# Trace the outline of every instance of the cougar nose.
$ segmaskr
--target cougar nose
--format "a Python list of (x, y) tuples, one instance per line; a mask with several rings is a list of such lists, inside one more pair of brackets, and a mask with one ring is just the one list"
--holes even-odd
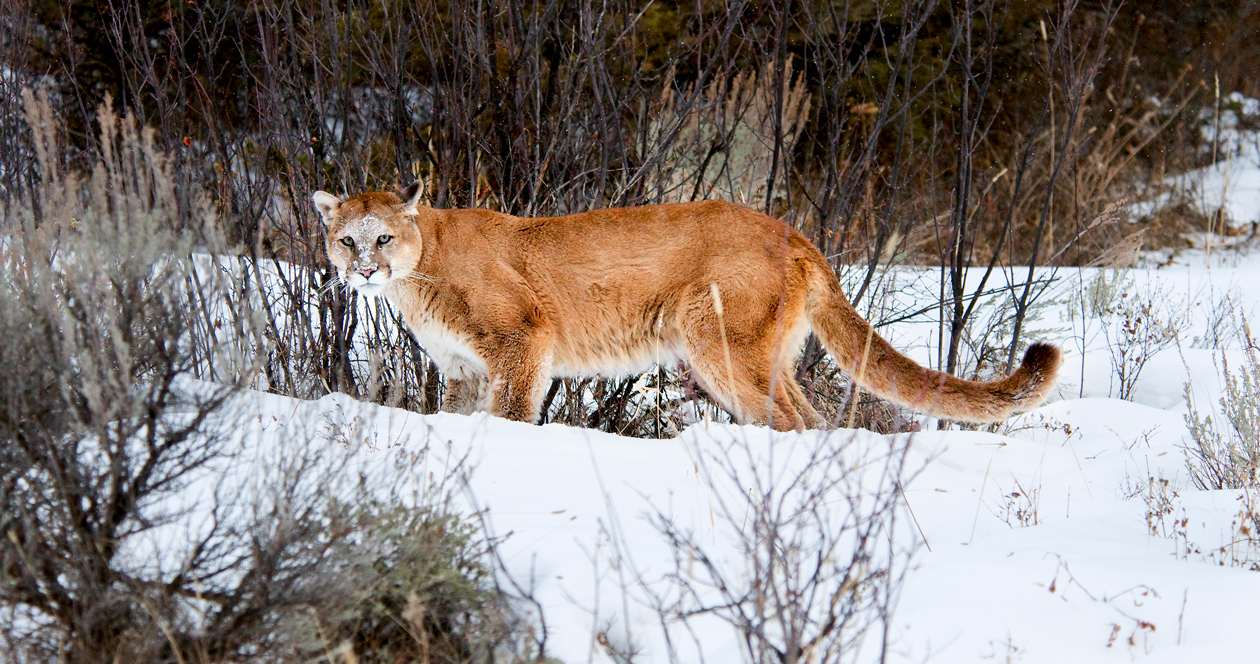
[(373, 268), (362, 269), (358, 270), (359, 273), (366, 278), (370, 278), (377, 270)]

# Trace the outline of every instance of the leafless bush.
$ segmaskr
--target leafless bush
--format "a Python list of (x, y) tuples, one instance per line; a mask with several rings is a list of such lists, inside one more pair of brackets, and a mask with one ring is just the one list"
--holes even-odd
[(1108, 342), (1114, 379), (1118, 383), (1116, 396), (1121, 399), (1130, 399), (1143, 369), (1154, 354), (1175, 344), (1191, 323), (1187, 302), (1183, 299), (1171, 299), (1167, 294), (1149, 288), (1122, 292), (1106, 312), (1112, 321), (1102, 328)]
[[(1184, 561), (1192, 556), (1220, 566), (1238, 567), (1260, 572), (1260, 505), (1254, 485), (1244, 487), (1236, 499), (1238, 510), (1218, 545), (1207, 545), (1200, 537), (1203, 533), (1192, 533), (1191, 521), (1182, 496), (1174, 481), (1166, 478), (1161, 474), (1159, 478), (1149, 476), (1130, 491), (1142, 498), (1146, 506), (1146, 520), (1150, 535), (1172, 540), (1176, 556)], [(1199, 480), (1195, 479), (1192, 466), (1192, 479), (1197, 485)]]
[[(260, 379), (268, 325), (240, 261), (211, 253), (225, 250), (206, 199), (178, 188), (172, 164), (130, 116), (120, 119), (106, 106), (98, 112), (100, 131), (89, 177), (69, 167), (58, 124), (46, 98), (27, 93), (25, 125), (38, 168), (24, 194), (5, 199), (0, 246), (0, 360), (7, 368), (0, 403), (0, 657), (17, 661), (299, 661), (347, 644), (361, 661), (390, 661), (403, 651), (435, 661), (462, 661), (524, 642), (511, 606), (490, 580), (487, 551), (493, 544), (455, 515), (445, 484), (430, 485), (412, 500), (393, 489), (411, 470), (406, 463), (370, 484), (347, 464), (358, 448), (335, 446), (317, 430), (282, 430), (272, 445), (244, 444), (240, 432), (258, 424), (236, 395)], [(323, 640), (309, 638), (312, 619), (318, 622)]]
[(1260, 500), (1253, 487), (1246, 487), (1238, 500), (1238, 511), (1232, 519), (1225, 543), (1209, 554), (1209, 558), (1221, 566), (1242, 567), (1251, 571), (1260, 571)]
[[(958, 10), (956, 19), (962, 27), (956, 52), (961, 76), (955, 115), (949, 125), (959, 138), (951, 144), (956, 159), (949, 209), (935, 214), (935, 244), (946, 276), (941, 283), (942, 320), (949, 327), (942, 350), (943, 366), (952, 373), (961, 369), (968, 328), (996, 270), (1003, 271), (1003, 284), (1011, 308), (1009, 341), (1002, 370), (1009, 370), (1018, 356), (1031, 310), (1054, 280), (1055, 268), (1066, 263), (1116, 259), (1105, 254), (1118, 243), (1113, 227), (1126, 214), (1119, 202), (1133, 196), (1140, 183), (1134, 176), (1137, 155), (1184, 111), (1184, 103), (1156, 119), (1156, 110), (1131, 101), (1137, 95), (1126, 80), (1127, 65), (1106, 90), (1107, 101), (1096, 99), (1098, 78), (1114, 50), (1127, 48), (1110, 37), (1120, 6), (1110, 3), (1089, 11), (1072, 2), (1060, 3), (1053, 13), (1037, 19), (1039, 30), (1026, 45), (1027, 70), (1021, 85), (1039, 109), (1020, 118), (1006, 118), (994, 99), (998, 43), (997, 26), (1012, 10), (991, 2), (979, 2)], [(1121, 244), (1130, 247), (1142, 236), (1131, 234)], [(968, 283), (967, 274), (975, 269), (982, 276)], [(992, 133), (1002, 131), (1004, 140), (994, 140)]]
[(1219, 358), (1217, 368), (1225, 389), (1219, 400), (1219, 409), (1205, 409), (1196, 402), (1189, 382), (1184, 388), (1188, 409), (1185, 419), (1191, 440), (1185, 449), (1187, 467), (1192, 485), (1203, 490), (1233, 489), (1240, 492), (1237, 497), (1238, 509), (1221, 544), (1212, 546), (1192, 540), (1189, 528), (1190, 523), (1177, 488), (1168, 479), (1150, 477), (1131, 492), (1142, 496), (1147, 505), (1147, 520), (1151, 533), (1171, 539), (1177, 544), (1179, 556), (1200, 555), (1216, 564), (1260, 570), (1260, 475), (1257, 471), (1260, 466), (1260, 352), (1255, 345), (1245, 315), (1238, 315), (1238, 325), (1244, 353), (1243, 366), (1232, 371), (1223, 353)]
[(1030, 489), (1025, 489), (1018, 479), (1014, 479), (1012, 490), (1008, 493), (1002, 493), (1000, 504), (990, 508), (995, 515), (1010, 527), (1027, 527), (1039, 525), (1040, 487), (1034, 486)]
[(1161, 472), (1158, 478), (1149, 476), (1137, 487), (1137, 494), (1141, 496), (1146, 506), (1146, 520), (1150, 536), (1160, 536), (1179, 541), (1188, 547), (1186, 529), (1188, 521), (1180, 504), (1180, 492), (1174, 481), (1165, 478)]
[(881, 652), (887, 648), (887, 628), (903, 577), (918, 542), (903, 521), (901, 490), (908, 436), (891, 436), (882, 438), (833, 435), (787, 448), (761, 447), (741, 438), (702, 438), (703, 446), (696, 450), (698, 474), (703, 485), (710, 488), (719, 536), (734, 544), (734, 557), (716, 552), (710, 535), (701, 536), (659, 511), (651, 518), (674, 554), (674, 568), (660, 585), (639, 580), (667, 631), (712, 616), (734, 629), (746, 657), (753, 662), (851, 661), (861, 652)]
[(1213, 350), (1222, 350), (1229, 347), (1242, 336), (1239, 329), (1240, 315), (1239, 308), (1236, 302), (1241, 299), (1241, 293), (1236, 287), (1222, 293), (1213, 288), (1207, 293), (1208, 301), (1206, 311), (1205, 330), (1203, 336), (1196, 336), (1191, 340), (1190, 347)]
[(1153, 537), (1161, 537), (1172, 541), (1176, 558), (1184, 560), (1192, 554), (1200, 555), (1204, 552), (1191, 541), (1188, 527), (1189, 522), (1176, 478), (1167, 479), (1161, 470), (1158, 477), (1153, 476), (1148, 470), (1145, 479), (1132, 483), (1126, 476), (1126, 486), (1122, 491), (1124, 499), (1141, 498), (1146, 507), (1145, 518), (1149, 535)]

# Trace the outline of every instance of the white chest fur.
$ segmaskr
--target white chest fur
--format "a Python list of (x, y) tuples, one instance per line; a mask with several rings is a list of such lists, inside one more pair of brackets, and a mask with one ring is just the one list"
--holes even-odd
[(471, 378), (487, 375), (487, 367), (485, 362), (472, 346), (468, 337), (452, 329), (445, 324), (421, 312), (414, 294), (408, 291), (387, 287), (384, 293), (385, 297), (396, 308), (404, 312), (413, 311), (410, 315), (404, 314), (409, 329), (414, 339), (437, 365), (440, 371), (449, 378)]
[(409, 327), (416, 341), (434, 361), (443, 373), (453, 377), (468, 378), (487, 374), (487, 367), (484, 361), (464, 337), (442, 324), (432, 321), (408, 320)]

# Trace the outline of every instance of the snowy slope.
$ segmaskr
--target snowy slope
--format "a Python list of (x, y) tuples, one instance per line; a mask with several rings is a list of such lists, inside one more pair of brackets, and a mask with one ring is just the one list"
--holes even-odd
[[(886, 533), (892, 544), (879, 551), (909, 564), (887, 632), (891, 662), (1230, 662), (1255, 660), (1252, 629), (1260, 617), (1260, 576), (1213, 553), (1233, 538), (1241, 492), (1194, 490), (1186, 471), (1186, 383), (1195, 408), (1210, 411), (1221, 395), (1220, 366), (1241, 366), (1238, 315), (1254, 317), (1260, 302), (1260, 257), (1218, 251), (1212, 256), (1188, 254), (1170, 268), (1123, 273), (1068, 269), (1058, 271), (1028, 336), (1058, 342), (1066, 353), (1058, 393), (1052, 404), (1008, 422), (996, 433), (928, 430), (893, 438), (852, 430), (780, 434), (758, 428), (699, 423), (670, 440), (641, 440), (556, 425), (533, 426), (486, 416), (422, 415), (357, 402), (337, 394), (310, 403), (252, 391), (235, 404), (250, 424), (235, 431), (259, 471), (241, 485), (265, 486), (288, 433), (319, 432), (325, 446), (352, 450), (350, 469), (397, 482), (396, 465), (412, 468), (401, 486), (381, 486), (402, 494), (458, 472), (468, 481), (462, 497), (470, 513), (483, 508), (490, 533), (506, 537), (499, 551), (512, 579), (533, 593), (543, 609), (549, 654), (569, 663), (615, 661), (600, 641), (637, 650), (636, 662), (732, 662), (744, 659), (736, 630), (713, 616), (663, 623), (653, 599), (669, 595), (676, 561), (658, 526), (662, 516), (697, 542), (738, 583), (749, 573), (736, 536), (749, 528), (739, 509), (757, 483), (779, 496), (823, 485), (836, 494), (821, 510), (837, 525), (850, 513), (851, 498), (890, 490), (879, 461), (891, 449), (906, 448), (903, 499)], [(1255, 193), (1260, 164), (1245, 145), (1228, 161), (1193, 175), (1207, 205), (1225, 205), (1236, 223), (1260, 218)], [(880, 329), (896, 346), (920, 362), (938, 365), (940, 327), (928, 315)], [(936, 300), (939, 274), (932, 270), (899, 269), (887, 305), (905, 312)], [(1173, 339), (1146, 353), (1139, 365), (1126, 357), (1121, 322), (1140, 310), (1142, 331), (1164, 325)], [(1151, 516), (1152, 481), (1168, 480), (1164, 517)], [(856, 660), (876, 661), (882, 631), (869, 633)], [(1105, 307), (1093, 309), (1079, 294), (1112, 283)], [(810, 467), (812, 453), (836, 454), (832, 466)], [(1121, 372), (1138, 372), (1125, 401)], [(711, 472), (726, 460), (734, 476)]]
[[(674, 555), (650, 517), (664, 515), (698, 540), (737, 582), (749, 573), (723, 506), (739, 508), (754, 479), (783, 492), (812, 451), (841, 451), (844, 468), (858, 468), (837, 491), (879, 488), (879, 468), (860, 466), (898, 444), (908, 444), (903, 505), (892, 528), (895, 555), (911, 555), (888, 634), (891, 661), (972, 662), (983, 659), (1026, 662), (1247, 661), (1252, 646), (1250, 628), (1260, 616), (1260, 574), (1218, 562), (1209, 552), (1230, 541), (1240, 492), (1193, 490), (1186, 472), (1185, 382), (1190, 381), (1197, 408), (1211, 408), (1221, 393), (1218, 365), (1223, 357), (1238, 367), (1241, 346), (1221, 312), (1254, 312), (1260, 301), (1260, 259), (1245, 259), (1235, 268), (1180, 267), (1123, 275), (1125, 298), (1153, 302), (1157, 319), (1184, 316), (1177, 341), (1152, 354), (1126, 400), (1115, 399), (1118, 314), (1080, 317), (1071, 295), (1100, 277), (1098, 271), (1063, 271), (1036, 328), (1063, 346), (1066, 358), (1057, 400), (1002, 427), (1004, 434), (929, 430), (895, 439), (852, 430), (780, 434), (755, 427), (697, 423), (674, 440), (641, 440), (556, 425), (533, 426), (486, 416), (422, 415), (362, 403), (338, 394), (309, 403), (251, 391), (238, 400), (252, 424), (237, 433), (258, 458), (258, 482), (266, 484), (271, 448), (282, 443), (285, 431), (321, 431), (328, 447), (347, 441), (355, 453), (350, 468), (387, 477), (395, 462), (415, 465), (409, 480), (417, 490), (461, 463), (470, 471), (464, 498), (470, 511), (484, 508), (491, 534), (506, 536), (500, 552), (511, 576), (542, 605), (549, 654), (567, 662), (616, 662), (598, 640), (635, 648), (639, 662), (743, 660), (736, 630), (712, 616), (664, 626), (651, 597), (669, 594)], [(896, 345), (922, 362), (935, 358), (937, 326), (912, 320), (885, 330)], [(1150, 522), (1143, 487), (1152, 479), (1169, 481), (1172, 516)], [(732, 448), (738, 479), (706, 475)], [(869, 634), (857, 661), (875, 661), (882, 633)], [(826, 508), (837, 521), (849, 512), (841, 494)], [(937, 282), (931, 272), (901, 278)], [(895, 297), (919, 298), (912, 287)]]
[[(1141, 498), (1124, 499), (1124, 486), (1153, 474), (1184, 478), (1181, 414), (1113, 399), (1090, 398), (1055, 402), (1023, 420), (1049, 418), (1071, 425), (1073, 433), (1033, 426), (1006, 437), (978, 432), (932, 432), (913, 435), (908, 468), (924, 467), (904, 491), (927, 545), (916, 551), (890, 632), (894, 661), (972, 662), (987, 656), (1027, 662), (1154, 661), (1238, 661), (1251, 646), (1250, 627), (1260, 613), (1260, 575), (1237, 568), (1218, 567), (1193, 556), (1181, 561), (1174, 541), (1149, 534)], [(756, 465), (790, 465), (784, 459), (827, 438), (852, 437), (852, 444), (878, 450), (885, 438), (864, 432), (774, 434), (763, 429), (697, 424), (675, 440), (639, 440), (554, 425), (536, 427), (485, 416), (420, 415), (358, 403), (337, 394), (308, 404), (255, 392), (244, 399), (265, 420), (274, 413), (293, 421), (348, 421), (361, 417), (360, 435), (372, 442), (357, 452), (364, 464), (389, 464), (391, 456), (431, 446), (420, 479), (467, 453), (472, 467), (469, 496), (488, 511), (495, 534), (509, 535), (501, 550), (510, 571), (525, 585), (532, 583), (544, 608), (551, 654), (567, 662), (610, 661), (595, 641), (597, 631), (638, 645), (646, 662), (668, 660), (660, 623), (628, 573), (656, 579), (670, 568), (670, 552), (644, 515), (661, 507), (728, 558), (739, 557), (712, 519), (713, 489), (696, 476), (697, 459), (731, 438), (746, 440)], [(1218, 545), (1237, 509), (1234, 493), (1182, 491), (1203, 545)], [(705, 661), (737, 661), (740, 653), (733, 629), (711, 620), (699, 630)], [(1024, 527), (1002, 507), (1017, 483), (1037, 498), (1036, 524)], [(608, 530), (615, 528), (634, 569), (613, 569)], [(682, 651), (683, 661), (699, 661), (698, 653)], [(268, 438), (261, 430), (245, 437), (260, 441)]]

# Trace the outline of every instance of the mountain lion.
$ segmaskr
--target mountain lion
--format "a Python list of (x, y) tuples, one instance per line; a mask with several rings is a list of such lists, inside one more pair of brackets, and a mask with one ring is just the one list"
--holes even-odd
[(720, 200), (601, 210), (554, 218), (522, 218), (482, 209), (444, 210), (418, 206), (420, 187), (416, 182), (403, 193), (366, 193), (343, 200), (319, 190), (312, 197), (326, 227), (328, 257), (348, 284), (364, 295), (382, 295), (402, 313), (415, 338), (448, 378), (445, 410), (468, 413), (478, 409), (515, 420), (537, 422), (545, 391), (553, 377), (634, 375), (660, 363), (686, 360), (701, 386), (742, 422), (766, 424), (780, 430), (819, 428), (825, 423), (793, 378), (793, 366), (811, 329), (842, 369), (872, 393), (924, 413), (953, 420), (991, 423), (1042, 403), (1053, 385), (1060, 360), (1060, 350), (1043, 342), (1030, 345), (1018, 370), (1004, 379), (987, 382), (968, 381), (921, 367), (895, 350), (850, 306), (825, 258), (803, 235), (775, 218)]

